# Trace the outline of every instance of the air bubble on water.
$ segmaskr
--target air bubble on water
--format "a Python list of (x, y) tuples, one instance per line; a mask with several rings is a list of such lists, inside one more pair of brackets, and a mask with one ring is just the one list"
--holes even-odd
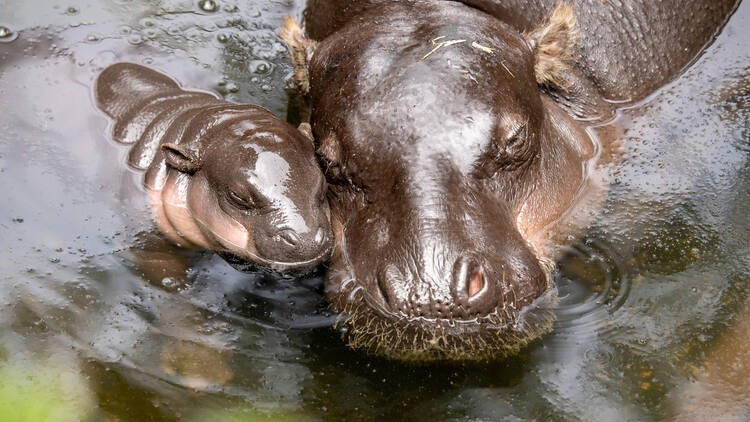
[(222, 33), (217, 35), (217, 40), (222, 43), (226, 43), (228, 40), (228, 36), (225, 34)]
[(142, 43), (143, 42), (143, 38), (138, 34), (133, 34), (128, 37), (128, 41), (130, 44), (137, 45)]
[(254, 76), (252, 77), (251, 77), (250, 81), (253, 83), (257, 84), (260, 80), (258, 76)]
[(86, 41), (91, 43), (95, 43), (101, 41), (101, 37), (99, 35), (95, 34), (90, 34), (86, 37)]
[(216, 2), (213, 0), (200, 0), (198, 4), (200, 9), (207, 12), (212, 12), (216, 11), (217, 7)]
[(268, 62), (263, 60), (254, 60), (249, 63), (249, 69), (252, 73), (265, 75), (270, 73), (272, 69), (272, 65)]
[(0, 42), (9, 42), (15, 40), (17, 37), (17, 33), (13, 31), (8, 27), (3, 25), (0, 25)]
[(235, 93), (239, 91), (239, 88), (237, 84), (232, 82), (226, 84), (226, 88), (228, 92)]
[(79, 10), (75, 7), (71, 6), (67, 8), (66, 13), (70, 15), (73, 15), (78, 14)]
[(90, 65), (95, 69), (102, 69), (113, 63), (117, 61), (118, 56), (112, 51), (107, 50), (101, 52), (96, 56), (89, 61)]
[(271, 85), (265, 84), (260, 88), (265, 92), (268, 92), (272, 90), (272, 89)]

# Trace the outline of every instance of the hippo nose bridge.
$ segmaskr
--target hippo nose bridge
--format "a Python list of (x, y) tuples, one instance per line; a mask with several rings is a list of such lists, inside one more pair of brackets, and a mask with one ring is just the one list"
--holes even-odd
[(326, 226), (320, 226), (301, 232), (288, 226), (272, 227), (263, 230), (257, 230), (255, 236), (255, 248), (263, 258), (280, 262), (299, 262), (317, 259), (323, 260), (330, 254), (333, 244), (333, 237), (330, 228)]
[(302, 250), (309, 250), (311, 255), (316, 255), (324, 254), (326, 249), (330, 249), (332, 241), (332, 231), (328, 225), (319, 225), (303, 233), (301, 233), (290, 228), (283, 228), (278, 231), (277, 237), (290, 247)]

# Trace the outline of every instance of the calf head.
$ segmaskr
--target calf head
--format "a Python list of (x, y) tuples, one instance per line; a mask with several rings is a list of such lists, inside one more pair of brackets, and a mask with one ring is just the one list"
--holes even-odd
[(198, 242), (221, 253), (233, 264), (250, 263), (282, 271), (309, 268), (326, 260), (330, 255), (333, 240), (329, 222), (329, 209), (325, 199), (326, 182), (314, 158), (311, 139), (259, 107), (233, 105), (209, 110), (200, 118), (213, 121), (188, 126), (185, 136), (190, 137), (191, 127), (202, 130), (210, 129), (198, 136), (211, 136), (213, 141), (204, 145), (194, 142), (183, 144), (166, 143), (161, 146), (166, 162), (176, 179), (185, 178), (185, 204), (198, 230), (193, 236), (199, 238)]

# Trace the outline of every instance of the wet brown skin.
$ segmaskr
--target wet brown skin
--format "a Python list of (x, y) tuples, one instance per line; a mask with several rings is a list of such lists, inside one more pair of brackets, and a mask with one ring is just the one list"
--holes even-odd
[[(307, 32), (319, 42), (296, 39), (287, 26), (282, 33), (293, 52), (302, 89), (309, 87), (312, 133), (328, 179), (336, 248), (326, 280), (326, 295), (345, 320), (349, 345), (401, 360), (479, 359), (504, 357), (550, 329), (553, 317), (548, 305), (556, 294), (548, 277), (557, 244), (567, 242), (585, 226), (586, 215), (601, 202), (605, 188), (592, 172), (597, 149), (580, 120), (600, 121), (612, 116), (614, 108), (603, 98), (627, 95), (634, 101), (676, 74), (704, 45), (732, 8), (733, 2), (720, 2), (720, 11), (703, 20), (695, 19), (693, 37), (677, 45), (665, 45), (657, 54), (672, 54), (677, 62), (656, 69), (629, 89), (612, 89), (606, 75), (634, 74), (638, 69), (621, 69), (628, 61), (609, 60), (612, 69), (592, 69), (586, 66), (609, 54), (594, 38), (617, 39), (622, 28), (612, 28), (610, 34), (575, 26), (575, 14), (565, 13), (546, 21), (555, 4), (512, 8), (513, 2), (474, 2), (476, 7), (450, 1), (414, 1), (311, 2), (306, 10)], [(640, 54), (632, 46), (610, 53), (617, 57)], [(584, 16), (610, 12), (591, 4)]]
[(297, 272), (314, 267), (330, 258), (333, 243), (329, 208), (325, 198), (326, 182), (315, 158), (310, 138), (260, 107), (229, 103), (209, 93), (182, 90), (176, 82), (165, 75), (136, 64), (118, 63), (103, 70), (96, 81), (95, 96), (98, 107), (114, 120), (113, 137), (115, 141), (132, 145), (128, 164), (137, 169), (146, 170), (144, 182), (158, 228), (170, 239), (183, 246), (210, 249), (218, 252), (237, 266), (266, 268), (282, 272)]

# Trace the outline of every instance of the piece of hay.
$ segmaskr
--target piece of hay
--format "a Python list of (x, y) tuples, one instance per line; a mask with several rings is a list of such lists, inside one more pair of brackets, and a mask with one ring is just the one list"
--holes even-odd
[(422, 61), (428, 57), (439, 49), (445, 47), (456, 44), (463, 43), (466, 41), (465, 39), (445, 41), (438, 43), (435, 42), (440, 39), (445, 38), (445, 36), (441, 36), (434, 38), (431, 42), (435, 47), (422, 57)]
[(472, 42), (471, 46), (475, 48), (479, 49), (487, 53), (491, 53), (490, 54), (494, 52), (494, 49), (482, 45), (476, 42)]

